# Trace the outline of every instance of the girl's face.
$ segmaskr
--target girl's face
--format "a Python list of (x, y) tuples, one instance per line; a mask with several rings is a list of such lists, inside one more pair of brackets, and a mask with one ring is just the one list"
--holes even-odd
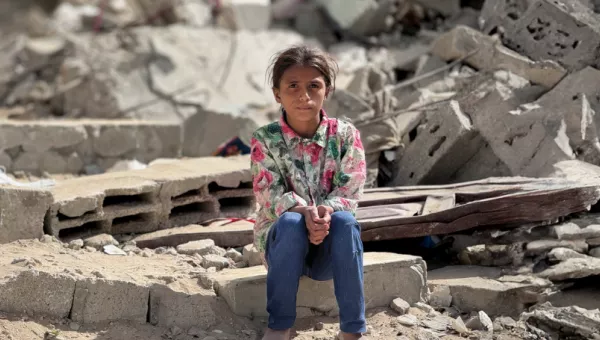
[(279, 87), (273, 89), (276, 101), (281, 104), (287, 113), (288, 119), (299, 122), (304, 122), (313, 120), (318, 116), (329, 91), (326, 87), (323, 75), (316, 69), (312, 67), (302, 66), (292, 66), (286, 70), (282, 76)]

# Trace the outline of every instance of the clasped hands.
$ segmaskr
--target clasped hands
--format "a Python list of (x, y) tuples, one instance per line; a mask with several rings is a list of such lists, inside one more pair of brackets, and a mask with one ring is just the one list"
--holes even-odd
[(303, 214), (305, 218), (305, 221), (309, 236), (309, 240), (312, 244), (317, 245), (321, 244), (325, 238), (329, 233), (331, 219), (331, 215), (333, 212), (333, 208), (321, 205), (322, 206), (303, 206), (293, 210)]

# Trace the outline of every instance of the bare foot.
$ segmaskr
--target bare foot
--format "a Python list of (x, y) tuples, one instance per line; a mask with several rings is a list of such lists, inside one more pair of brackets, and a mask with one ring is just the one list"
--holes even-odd
[(338, 339), (341, 340), (357, 340), (359, 339), (364, 340), (368, 340), (361, 335), (363, 334), (357, 333), (358, 334), (352, 333), (348, 333), (340, 331), (338, 335)]
[(262, 339), (263, 340), (289, 340), (291, 331), (290, 329), (284, 330), (277, 330), (267, 329)]

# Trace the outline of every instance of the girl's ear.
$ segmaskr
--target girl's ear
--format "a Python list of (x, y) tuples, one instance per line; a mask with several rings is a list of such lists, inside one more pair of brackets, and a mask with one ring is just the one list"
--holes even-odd
[(325, 95), (325, 99), (326, 99), (328, 98), (331, 91), (331, 87), (327, 87)]
[(276, 101), (277, 103), (281, 104), (281, 100), (280, 93), (279, 89), (276, 88), (272, 88), (273, 93)]

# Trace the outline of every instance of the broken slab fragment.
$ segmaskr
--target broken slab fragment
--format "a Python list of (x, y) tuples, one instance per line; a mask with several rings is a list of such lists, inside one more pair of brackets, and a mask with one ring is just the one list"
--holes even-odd
[(21, 239), (39, 239), (44, 233), (44, 218), (54, 199), (49, 190), (9, 186), (2, 185), (0, 189), (0, 243), (6, 243)]
[(208, 239), (213, 240), (214, 244), (224, 248), (233, 247), (239, 247), (253, 242), (253, 226), (250, 222), (244, 221), (239, 221), (223, 226), (210, 226), (192, 225), (181, 227), (162, 230), (137, 236), (134, 239), (139, 248), (156, 248), (164, 246), (171, 247), (177, 247), (178, 245), (197, 240), (204, 240)]
[(591, 276), (600, 275), (600, 259), (586, 255), (585, 257), (569, 258), (537, 274), (540, 277), (548, 279), (552, 281), (561, 281), (574, 279), (578, 279)]
[(428, 285), (431, 290), (439, 290), (443, 287), (449, 287), (452, 305), (464, 312), (476, 312), (483, 311), (492, 316), (518, 316), (527, 308), (530, 303), (535, 303), (543, 297), (542, 291), (551, 283), (545, 281), (519, 282), (503, 281), (501, 268), (470, 266), (449, 266), (440, 269), (436, 269), (428, 272)]
[(234, 30), (240, 30), (259, 31), (268, 29), (271, 23), (271, 0), (224, 0), (220, 7), (220, 12), (217, 23), (222, 27)]
[(546, 330), (551, 331), (555, 334), (559, 334), (560, 338), (571, 338), (592, 339), (597, 338), (600, 328), (600, 313), (599, 309), (589, 310), (577, 306), (561, 307), (554, 307), (549, 303), (545, 303), (535, 307), (530, 311), (522, 315), (521, 319), (529, 324)]
[(507, 70), (528, 80), (535, 84), (540, 84), (547, 88), (552, 88), (567, 74), (566, 70), (557, 63), (549, 60), (539, 61), (534, 61), (517, 53), (505, 47), (495, 38), (484, 34), (474, 29), (464, 26), (457, 26), (452, 30), (442, 35), (432, 44), (431, 53), (447, 61), (463, 58), (474, 52), (476, 52), (465, 60), (466, 63), (480, 70), (491, 71), (501, 69)]
[[(427, 290), (426, 283), (426, 263), (419, 257), (386, 253), (364, 253), (364, 287), (367, 309), (378, 307), (387, 307), (394, 299), (399, 297), (412, 304), (426, 299)], [(217, 294), (225, 299), (234, 313), (241, 316), (267, 316), (265, 303), (266, 299), (266, 270), (262, 265), (243, 269), (225, 270), (211, 275)], [(303, 307), (312, 309), (322, 314), (337, 315), (338, 311), (333, 289), (332, 281), (318, 282), (305, 277), (301, 279), (298, 295), (298, 300), (302, 302)]]
[(576, 251), (580, 253), (586, 253), (588, 249), (588, 246), (585, 240), (556, 240), (549, 239), (545, 240), (539, 240), (533, 241), (528, 243), (526, 247), (526, 251), (528, 255), (538, 255), (551, 250), (555, 248), (567, 248)]

